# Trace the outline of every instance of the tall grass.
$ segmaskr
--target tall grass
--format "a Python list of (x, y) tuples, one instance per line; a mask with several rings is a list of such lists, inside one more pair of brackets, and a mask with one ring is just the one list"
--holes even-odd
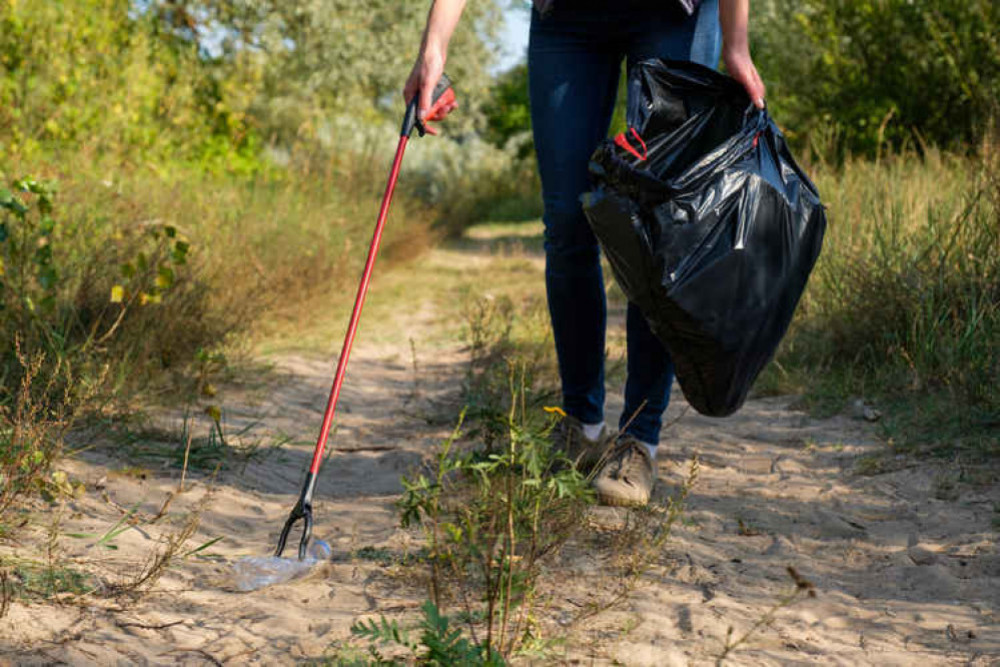
[(898, 434), (897, 445), (950, 453), (963, 444), (997, 448), (996, 429), (1000, 414), (1000, 230), (1000, 159), (994, 143), (985, 143), (974, 159), (927, 149), (922, 157), (910, 152), (872, 160), (848, 160), (840, 169), (819, 165), (815, 178), (829, 210), (830, 222), (822, 254), (772, 373), (815, 398), (865, 395), (899, 407), (888, 421), (889, 435)]
[[(251, 178), (212, 174), (180, 164), (93, 163), (82, 153), (58, 161), (51, 159), (11, 160), (5, 164), (4, 182), (16, 174), (31, 173), (38, 181), (54, 183), (44, 242), (51, 252), (50, 264), (59, 280), (44, 291), (49, 307), (32, 311), (31, 328), (24, 318), (5, 317), (0, 324), (4, 350), (13, 350), (13, 338), (19, 335), (26, 354), (44, 353), (49, 363), (71, 363), (78, 380), (106, 369), (111, 389), (135, 389), (194, 362), (198, 351), (222, 345), (233, 336), (253, 332), (260, 320), (297, 311), (352, 279), (363, 260), (380, 193), (377, 186), (355, 183), (351, 174), (333, 165), (321, 172), (302, 168), (274, 169)], [(387, 256), (410, 255), (425, 244), (429, 216), (424, 206), (404, 199), (397, 201), (385, 243)], [(9, 214), (5, 219), (12, 240), (24, 226), (40, 226), (43, 213), (30, 212), (24, 222)], [(2, 353), (4, 386), (15, 386), (21, 368), (13, 354)], [(29, 206), (39, 199), (27, 191), (18, 195)], [(183, 246), (183, 256), (177, 257), (178, 243)]]

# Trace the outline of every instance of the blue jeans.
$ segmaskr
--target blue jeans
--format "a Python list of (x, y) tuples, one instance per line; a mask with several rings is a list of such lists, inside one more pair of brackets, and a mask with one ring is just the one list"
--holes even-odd
[[(564, 0), (543, 20), (533, 10), (528, 53), (529, 85), (534, 139), (543, 191), (546, 259), (545, 280), (566, 412), (587, 424), (603, 421), (606, 301), (598, 244), (581, 210), (580, 195), (589, 189), (588, 160), (600, 141), (606, 138), (615, 104), (622, 59), (631, 64), (652, 57), (693, 61), (716, 68), (721, 48), (717, 0), (705, 0), (693, 16), (687, 16), (667, 0), (606, 0)], [(620, 428), (644, 442), (656, 445), (673, 379), (673, 365), (668, 354), (634, 304), (627, 308), (627, 379)]]

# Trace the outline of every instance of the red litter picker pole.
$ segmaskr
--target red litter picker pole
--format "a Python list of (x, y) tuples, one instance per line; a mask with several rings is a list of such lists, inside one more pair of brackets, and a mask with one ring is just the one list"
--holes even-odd
[[(292, 528), (299, 519), (303, 519), (303, 530), (298, 551), (299, 560), (304, 560), (312, 529), (312, 498), (328, 437), (333, 421), (350, 353), (367, 292), (403, 156), (408, 140), (415, 127), (422, 137), (428, 130), (417, 116), (418, 94), (413, 97), (406, 110), (399, 139), (359, 287), (337, 367), (333, 384), (310, 466), (306, 475), (302, 491), (285, 524), (279, 538), (275, 556), (281, 556)], [(443, 74), (433, 93), (431, 109), (427, 116), (427, 120), (437, 120), (439, 111), (455, 101), (455, 95), (448, 77)]]

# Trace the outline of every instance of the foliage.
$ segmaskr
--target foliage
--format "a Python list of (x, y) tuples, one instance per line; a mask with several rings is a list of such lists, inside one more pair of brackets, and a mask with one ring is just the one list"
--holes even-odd
[(514, 392), (507, 418), (507, 433), (502, 442), (486, 450), (463, 453), (454, 450), (459, 428), (442, 446), (429, 473), (404, 479), (405, 494), (399, 502), (403, 526), (421, 525), (428, 539), (431, 598), (437, 608), (451, 601), (460, 605), (473, 641), (504, 657), (511, 657), (524, 644), (537, 638), (538, 628), (534, 628), (532, 610), (536, 601), (535, 583), (543, 568), (581, 525), (582, 509), (593, 500), (585, 478), (560, 453), (552, 450), (549, 434), (556, 421), (551, 417), (541, 422), (523, 410), (524, 380), (512, 373), (510, 382), (521, 381), (521, 389)]
[(352, 635), (369, 641), (369, 659), (362, 664), (384, 665), (410, 664), (410, 661), (387, 660), (377, 649), (375, 643), (395, 645), (405, 647), (411, 654), (413, 664), (443, 666), (451, 665), (490, 666), (498, 667), (507, 663), (495, 653), (489, 653), (485, 646), (474, 644), (462, 637), (461, 630), (450, 628), (451, 620), (440, 612), (436, 605), (428, 600), (422, 605), (423, 617), (418, 627), (421, 632), (419, 640), (412, 639), (407, 631), (400, 628), (395, 621), (389, 621), (383, 617), (378, 622), (370, 619), (367, 624), (363, 620), (351, 626)]
[(883, 141), (897, 147), (912, 143), (954, 147), (973, 145), (983, 136), (1000, 94), (1000, 4), (992, 0), (768, 0), (755, 4), (752, 32), (755, 59), (767, 84), (770, 105), (793, 139), (808, 138), (815, 151), (825, 158), (831, 149), (875, 155)]
[[(154, 308), (184, 280), (190, 242), (172, 225), (151, 221), (103, 238), (88, 238), (105, 267), (78, 263), (71, 250), (73, 236), (79, 233), (79, 227), (63, 224), (54, 210), (55, 191), (52, 184), (26, 176), (12, 182), (14, 192), (0, 188), (0, 306), (5, 316), (0, 324), (0, 339), (5, 345), (0, 357), (0, 373), (16, 385), (19, 371), (25, 368), (15, 353), (15, 339), (23, 353), (33, 358), (39, 353), (51, 364), (75, 364), (111, 348), (117, 335), (142, 316), (138, 312)], [(119, 274), (102, 285), (93, 274), (101, 269)], [(103, 293), (95, 294), (95, 288), (103, 288)], [(9, 399), (0, 392), (0, 400)]]
[(987, 453), (997, 451), (995, 425), (1000, 409), (1000, 346), (1000, 224), (1000, 182), (997, 178), (997, 153), (988, 141), (977, 158), (956, 157), (928, 149), (923, 160), (906, 153), (888, 156), (878, 163), (851, 159), (840, 169), (822, 167), (816, 180), (829, 208), (830, 222), (824, 248), (792, 326), (768, 377), (786, 390), (807, 390), (814, 400), (832, 390), (836, 410), (846, 396), (869, 395), (894, 408), (884, 419), (897, 448), (952, 453), (959, 451)]
[[(482, 438), (488, 447), (505, 437), (509, 428), (509, 416), (500, 406), (510, 405), (517, 395), (525, 407), (536, 411), (558, 400), (555, 390), (559, 378), (553, 351), (548, 310), (540, 299), (523, 299), (518, 304), (508, 295), (496, 296), (471, 298), (465, 307), (466, 330), (464, 334), (469, 346), (470, 361), (463, 393), (468, 415), (474, 425), (472, 434)], [(510, 383), (512, 368), (517, 368), (521, 379), (518, 385)]]
[(491, 88), (489, 101), (485, 111), (486, 119), (486, 127), (484, 139), (503, 149), (512, 139), (517, 142), (518, 157), (527, 157), (533, 155), (533, 144), (530, 137), (531, 123), (527, 65), (523, 63), (513, 67), (496, 78)]
[(72, 0), (65, 2), (8, 2), (0, 5), (0, 127), (6, 135), (0, 158), (18, 154), (35, 155), (45, 146), (102, 153), (180, 157), (209, 166), (219, 165), (244, 171), (256, 169), (256, 139), (245, 113), (246, 81), (230, 76), (199, 56), (195, 46), (166, 33), (154, 18), (134, 11), (134, 3), (127, 0), (86, 1)]
[[(396, 106), (404, 79), (416, 57), (428, 3), (416, 0), (382, 0), (360, 3), (349, 0), (307, 0), (293, 3), (270, 0), (154, 0), (149, 11), (168, 21), (176, 34), (202, 46), (203, 52), (214, 52), (221, 61), (249, 73), (243, 77), (260, 82), (252, 103), (252, 112), (269, 138), (276, 134), (286, 143), (300, 136), (313, 136), (329, 114), (360, 114), (364, 120), (380, 119), (387, 110), (396, 121)], [(466, 123), (467, 130), (479, 116), (477, 109), (489, 83), (488, 69), (494, 57), (492, 44), (502, 20), (498, 6), (492, 2), (468, 3), (464, 17), (453, 37), (449, 51), (448, 70), (463, 97), (463, 114), (450, 123)]]

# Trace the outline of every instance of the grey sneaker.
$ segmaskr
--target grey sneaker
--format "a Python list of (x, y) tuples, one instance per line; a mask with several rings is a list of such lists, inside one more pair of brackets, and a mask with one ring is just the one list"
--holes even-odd
[(598, 464), (609, 444), (611, 436), (606, 424), (596, 440), (591, 440), (585, 436), (581, 422), (576, 418), (569, 416), (565, 416), (556, 425), (551, 432), (551, 436), (553, 448), (564, 453), (574, 464), (577, 470), (586, 475)]
[(593, 486), (601, 504), (616, 506), (643, 506), (648, 503), (655, 480), (654, 464), (645, 445), (631, 435), (626, 434), (621, 436), (608, 452), (603, 464), (594, 479)]

